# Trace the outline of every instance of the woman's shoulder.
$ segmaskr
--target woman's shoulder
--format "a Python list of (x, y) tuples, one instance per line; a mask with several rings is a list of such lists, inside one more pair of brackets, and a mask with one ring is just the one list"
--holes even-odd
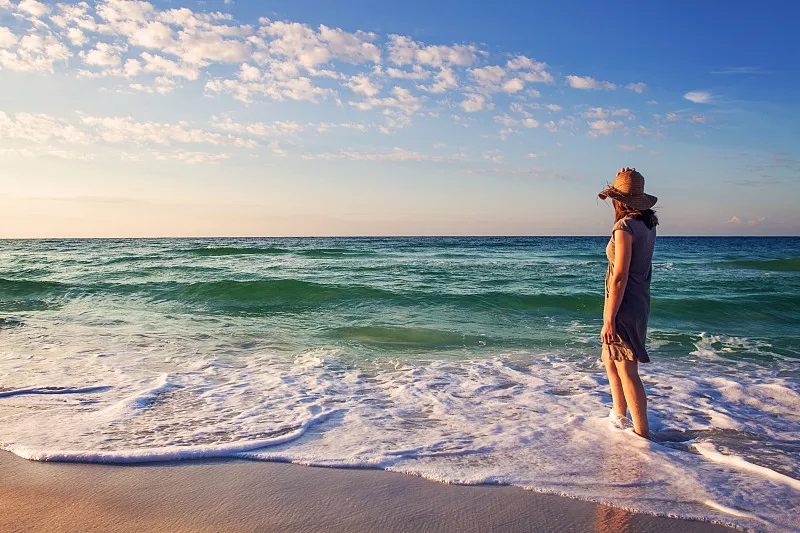
[(635, 222), (641, 222), (632, 217), (628, 216), (621, 219), (616, 222), (612, 228), (612, 233), (621, 230), (631, 234), (635, 235), (636, 231), (635, 226)]

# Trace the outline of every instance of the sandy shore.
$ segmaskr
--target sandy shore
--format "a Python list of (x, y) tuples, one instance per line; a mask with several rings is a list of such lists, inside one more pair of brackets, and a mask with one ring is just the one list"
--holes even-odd
[(660, 532), (689, 533), (733, 531), (720, 526), (692, 521), (633, 514), (582, 501), (534, 493), (511, 487), (487, 486), (472, 487), (445, 485), (414, 477), (377, 471), (314, 468), (278, 463), (235, 461), (188, 462), (134, 466), (116, 466), (30, 462), (0, 451), (0, 532), (273, 532), (529, 532)]

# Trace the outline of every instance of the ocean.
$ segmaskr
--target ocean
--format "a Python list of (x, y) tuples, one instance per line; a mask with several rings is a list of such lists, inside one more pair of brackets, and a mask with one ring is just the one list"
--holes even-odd
[(761, 531), (797, 530), (800, 490), (800, 238), (659, 238), (655, 251), (648, 349), (653, 363), (641, 366), (655, 443), (609, 424), (610, 394), (599, 354), (607, 237), (443, 238), (265, 238), (0, 241), (0, 448), (31, 460), (115, 463), (119, 464), (225, 457), (335, 467), (384, 469), (456, 484), (502, 484), (604, 503), (630, 510), (720, 522)]

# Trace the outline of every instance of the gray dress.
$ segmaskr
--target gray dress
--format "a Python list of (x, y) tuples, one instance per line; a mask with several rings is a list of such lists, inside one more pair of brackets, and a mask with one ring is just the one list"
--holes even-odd
[(650, 362), (645, 346), (645, 341), (650, 309), (650, 285), (652, 274), (652, 259), (656, 235), (655, 227), (649, 230), (643, 221), (628, 217), (620, 220), (613, 226), (612, 235), (606, 249), (608, 264), (605, 286), (605, 294), (608, 299), (608, 282), (614, 270), (615, 247), (614, 236), (617, 230), (625, 231), (633, 236), (632, 253), (628, 280), (623, 298), (616, 317), (615, 326), (619, 336), (640, 363)]

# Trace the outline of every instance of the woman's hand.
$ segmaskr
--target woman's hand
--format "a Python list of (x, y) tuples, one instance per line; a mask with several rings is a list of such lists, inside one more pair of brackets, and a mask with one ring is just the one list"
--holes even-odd
[(615, 327), (613, 322), (604, 322), (601, 332), (600, 336), (601, 342), (605, 344), (610, 344), (616, 341), (616, 332)]

